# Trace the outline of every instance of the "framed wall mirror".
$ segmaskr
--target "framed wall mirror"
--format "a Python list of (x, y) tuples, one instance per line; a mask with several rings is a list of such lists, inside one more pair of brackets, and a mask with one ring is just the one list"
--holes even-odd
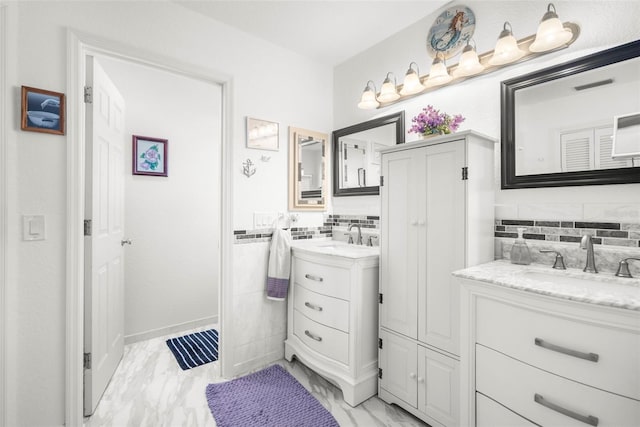
[(629, 183), (640, 182), (640, 157), (627, 157), (612, 156), (615, 118), (640, 113), (640, 44), (639, 40), (502, 82), (501, 91), (501, 179), (502, 189)]
[(405, 142), (404, 123), (404, 111), (396, 113), (333, 131), (333, 196), (379, 195), (380, 159), (380, 150), (387, 147)]
[(320, 211), (326, 209), (327, 188), (326, 158), (328, 151), (328, 135), (321, 133), (298, 128), (289, 127), (289, 138), (290, 142), (289, 153), (290, 166), (289, 171), (289, 210), (316, 210)]

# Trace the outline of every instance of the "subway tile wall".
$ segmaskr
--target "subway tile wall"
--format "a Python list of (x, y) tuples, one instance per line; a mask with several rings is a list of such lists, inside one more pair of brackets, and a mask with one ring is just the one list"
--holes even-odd
[[(339, 215), (329, 214), (324, 217), (323, 226), (315, 227), (291, 227), (291, 233), (293, 240), (311, 239), (328, 238), (332, 237), (332, 233), (333, 227), (346, 227), (350, 224), (355, 223), (359, 224), (362, 228), (379, 229), (380, 225), (378, 216), (359, 215)], [(272, 236), (273, 230), (269, 228), (267, 229), (245, 230), (234, 230), (234, 244), (254, 243), (259, 242), (270, 241)]]
[(495, 237), (517, 238), (517, 228), (525, 228), (524, 235), (525, 239), (555, 242), (580, 242), (581, 236), (585, 234), (592, 234), (594, 244), (610, 246), (621, 246), (635, 248), (640, 248), (640, 223), (571, 221), (547, 220), (499, 219), (495, 221)]

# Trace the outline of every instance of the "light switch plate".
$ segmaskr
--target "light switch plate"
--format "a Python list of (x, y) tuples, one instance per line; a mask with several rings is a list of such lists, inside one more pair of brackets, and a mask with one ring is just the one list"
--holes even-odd
[(34, 241), (45, 240), (45, 215), (23, 215), (23, 241)]

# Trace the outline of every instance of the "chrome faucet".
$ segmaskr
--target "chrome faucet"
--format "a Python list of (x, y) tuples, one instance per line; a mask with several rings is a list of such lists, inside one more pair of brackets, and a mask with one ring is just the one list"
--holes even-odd
[(616, 273), (615, 272), (615, 276), (622, 277), (631, 278), (633, 277), (630, 272), (629, 268), (628, 263), (629, 260), (633, 260), (640, 261), (640, 258), (635, 258), (631, 257), (621, 260), (619, 263), (618, 269)]
[(362, 245), (363, 243), (362, 239), (361, 226), (358, 224), (353, 223), (349, 225), (348, 229), (349, 233), (351, 231), (353, 227), (357, 227), (357, 231), (358, 231), (357, 235), (357, 239), (356, 242), (358, 245)]
[(582, 237), (580, 244), (580, 248), (588, 250), (587, 251), (586, 264), (583, 270), (585, 272), (598, 273), (597, 269), (595, 265), (595, 261), (593, 245), (592, 236), (587, 234)]

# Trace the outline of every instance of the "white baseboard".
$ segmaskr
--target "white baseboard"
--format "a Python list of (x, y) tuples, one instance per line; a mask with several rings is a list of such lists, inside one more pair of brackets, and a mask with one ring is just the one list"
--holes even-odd
[(169, 326), (148, 331), (124, 336), (124, 343), (125, 345), (147, 340), (167, 335), (178, 333), (205, 326), (209, 326), (214, 324), (218, 324), (218, 316), (209, 317), (183, 323)]
[(284, 351), (273, 351), (273, 352), (265, 354), (250, 360), (245, 361), (238, 363), (233, 366), (233, 372), (231, 378), (239, 377), (263, 368), (276, 362), (283, 359), (284, 355)]

